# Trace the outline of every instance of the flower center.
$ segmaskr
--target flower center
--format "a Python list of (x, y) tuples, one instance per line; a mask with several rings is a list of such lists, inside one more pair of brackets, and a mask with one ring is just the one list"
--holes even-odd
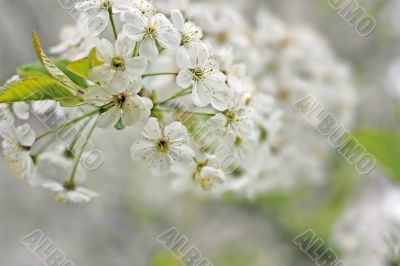
[(221, 44), (223, 44), (227, 42), (228, 38), (228, 33), (224, 31), (222, 32), (220, 32), (217, 36), (217, 41)]
[(154, 38), (156, 35), (157, 29), (155, 24), (151, 25), (148, 25), (145, 29), (145, 36), (147, 37)]
[(236, 112), (231, 110), (228, 110), (223, 113), (227, 118), (228, 125), (229, 124), (236, 122), (238, 119)]
[(111, 4), (110, 0), (105, 0), (101, 3), (100, 7), (101, 9), (110, 10), (112, 8), (112, 4)]
[(65, 149), (64, 154), (65, 157), (69, 159), (73, 159), (74, 157), (74, 156), (73, 152), (69, 149)]
[(76, 186), (75, 183), (69, 180), (68, 180), (64, 182), (63, 186), (66, 190), (71, 191), (75, 190)]
[(124, 71), (125, 69), (125, 63), (123, 59), (120, 57), (118, 56), (113, 58), (111, 64), (112, 62), (112, 66), (115, 70), (120, 71)]
[(163, 153), (164, 153), (168, 152), (170, 147), (170, 143), (168, 138), (162, 137), (164, 138), (159, 139), (157, 143), (156, 142), (156, 147), (157, 151), (159, 151)]
[(207, 190), (214, 187), (215, 185), (215, 184), (214, 180), (210, 177), (200, 177), (199, 179), (198, 177), (198, 182), (202, 190), (206, 191)]
[(116, 104), (122, 107), (127, 100), (127, 95), (123, 93), (115, 96), (114, 95), (115, 99), (114, 100)]
[(278, 98), (282, 101), (284, 102), (288, 102), (289, 101), (291, 96), (289, 90), (288, 90), (284, 88), (280, 90), (278, 94)]
[(238, 136), (239, 137), (236, 137), (234, 144), (235, 146), (239, 147), (243, 145), (244, 143), (244, 142), (243, 138), (242, 138)]
[(31, 146), (27, 146), (20, 144), (19, 143), (20, 148), (25, 151), (30, 151), (31, 150)]
[(197, 81), (201, 80), (202, 79), (203, 79), (205, 72), (204, 70), (199, 68), (200, 69), (196, 69), (192, 70), (192, 72), (194, 75), (194, 79)]

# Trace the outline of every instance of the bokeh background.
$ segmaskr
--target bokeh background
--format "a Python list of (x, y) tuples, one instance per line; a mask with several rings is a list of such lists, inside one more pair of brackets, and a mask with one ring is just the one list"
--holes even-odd
[[(387, 240), (393, 233), (384, 217), (388, 211), (399, 218), (400, 214), (400, 197), (394, 176), (378, 169), (370, 174), (361, 177), (334, 152), (327, 164), (330, 178), (327, 183), (287, 194), (273, 193), (252, 200), (239, 199), (230, 195), (220, 198), (200, 197), (190, 194), (176, 194), (171, 192), (167, 179), (145, 176), (142, 169), (134, 167), (127, 155), (130, 143), (113, 139), (128, 139), (134, 132), (127, 130), (116, 135), (103, 131), (96, 132), (96, 145), (102, 150), (107, 151), (104, 166), (90, 178), (90, 185), (102, 195), (88, 206), (61, 206), (54, 202), (42, 191), (32, 189), (22, 182), (16, 181), (7, 168), (4, 161), (0, 158), (0, 265), (37, 266), (43, 264), (21, 244), (20, 238), (36, 229), (40, 229), (78, 266), (110, 265), (123, 266), (132, 265), (169, 266), (180, 265), (163, 249), (156, 236), (175, 226), (217, 266), (287, 266), (315, 265), (312, 261), (292, 243), (292, 238), (308, 229), (312, 229), (350, 265), (383, 266), (396, 265), (377, 258), (390, 257), (391, 244)], [(390, 67), (400, 56), (400, 5), (397, 0), (381, 0), (359, 1), (378, 21), (376, 30), (369, 37), (361, 37), (323, 0), (274, 0), (262, 1), (248, 0), (243, 7), (247, 19), (252, 20), (252, 14), (261, 6), (265, 6), (275, 15), (290, 24), (298, 24), (311, 26), (328, 41), (339, 58), (345, 61), (352, 67), (357, 86), (359, 103), (356, 114), (356, 128), (378, 128), (394, 131), (399, 129), (399, 119), (396, 115), (396, 101), (391, 90), (394, 85), (387, 80)], [(37, 60), (31, 44), (31, 34), (34, 30), (39, 33), (44, 47), (55, 45), (58, 41), (59, 30), (64, 24), (73, 22), (73, 18), (66, 13), (56, 0), (0, 0), (0, 82), (4, 82), (13, 75), (17, 66)], [(400, 158), (395, 156), (394, 160), (400, 163)]]

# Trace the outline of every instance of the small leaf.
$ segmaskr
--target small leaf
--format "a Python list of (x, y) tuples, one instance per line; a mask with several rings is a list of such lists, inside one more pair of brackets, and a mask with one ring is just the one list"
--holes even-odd
[(84, 104), (84, 101), (82, 97), (76, 96), (70, 96), (72, 97), (65, 98), (60, 102), (61, 106), (66, 107), (75, 107), (80, 106)]
[(149, 263), (147, 264), (150, 266), (182, 266), (182, 264), (179, 259), (178, 260), (175, 256), (168, 252), (164, 251), (160, 252), (159, 252), (152, 256)]
[(380, 130), (363, 130), (365, 131), (360, 131), (353, 134), (354, 136), (368, 151), (370, 153), (375, 157), (379, 165), (383, 171), (400, 183), (400, 134), (395, 132), (386, 131)]
[(44, 52), (41, 47), (40, 41), (36, 32), (34, 32), (33, 35), (33, 41), (35, 50), (38, 56), (40, 61), (43, 65), (53, 77), (70, 90), (70, 92), (76, 95), (82, 93), (81, 89), (69, 78), (50, 60)]
[[(17, 73), (21, 78), (42, 77), (52, 77), (51, 75), (43, 65), (39, 62), (35, 62), (35, 63), (28, 64), (21, 66), (17, 68)], [(59, 60), (54, 61), (54, 64), (66, 75), (76, 84), (82, 87), (86, 88), (87, 86), (86, 80), (76, 75), (67, 69), (68, 64), (71, 63), (67, 60), (63, 59)]]
[(26, 102), (44, 100), (60, 100), (70, 97), (74, 95), (62, 84), (56, 80), (52, 78), (44, 77), (37, 77), (33, 78), (27, 79), (9, 84), (4, 87), (5, 91), (0, 94), (0, 103), (22, 102)]
[(124, 130), (126, 127), (122, 121), (122, 119), (119, 119), (119, 120), (115, 126), (114, 125), (115, 129), (120, 130)]
[(88, 79), (90, 71), (95, 67), (103, 64), (103, 63), (97, 60), (96, 54), (96, 50), (94, 47), (91, 52), (89, 56), (80, 60), (68, 64), (67, 69), (71, 72), (80, 77), (86, 79)]

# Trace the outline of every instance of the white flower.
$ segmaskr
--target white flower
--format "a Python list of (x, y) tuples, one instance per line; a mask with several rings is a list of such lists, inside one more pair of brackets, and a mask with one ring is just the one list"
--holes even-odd
[(14, 113), (18, 118), (22, 120), (26, 120), (29, 119), (30, 115), (30, 107), (27, 103), (23, 102), (17, 102), (12, 104), (12, 109)]
[(209, 59), (209, 52), (207, 48), (203, 43), (200, 43), (191, 47), (182, 49), (179, 50), (177, 56), (177, 64), (182, 69), (179, 73), (176, 79), (178, 85), (183, 88), (193, 87), (193, 101), (197, 106), (204, 107), (211, 103), (214, 108), (218, 110), (225, 110), (227, 107), (227, 100), (229, 97), (229, 92), (225, 82), (226, 78), (224, 74), (216, 68), (214, 64)]
[(203, 32), (202, 32), (201, 28), (200, 28), (190, 21), (185, 23), (185, 20), (182, 14), (179, 10), (175, 9), (171, 11), (171, 18), (174, 24), (181, 34), (181, 45), (188, 47), (192, 45), (196, 44), (200, 41), (203, 36)]
[(208, 120), (208, 123), (213, 130), (222, 136), (227, 137), (231, 140), (234, 140), (238, 137), (242, 138), (246, 138), (253, 131), (254, 127), (254, 122), (252, 118), (251, 111), (250, 107), (246, 104), (246, 98), (242, 97), (234, 97), (229, 103), (228, 108), (224, 111), (215, 115)]
[(159, 51), (157, 46), (157, 42), (162, 47), (168, 49), (175, 49), (179, 47), (181, 41), (179, 32), (171, 22), (164, 15), (160, 13), (150, 17), (144, 16), (137, 8), (123, 13), (122, 19), (125, 23), (123, 27), (123, 31), (128, 37), (137, 42), (141, 41), (139, 52), (140, 55), (149, 59), (149, 61), (153, 61), (158, 57)]
[(78, 28), (70, 25), (65, 25), (61, 30), (60, 36), (61, 42), (57, 45), (53, 47), (52, 46), (49, 50), (51, 54), (60, 54), (65, 52), (72, 47), (78, 46), (82, 39), (82, 37)]
[(237, 92), (242, 93), (245, 91), (248, 80), (246, 80), (247, 76), (247, 68), (245, 64), (241, 63), (236, 63), (235, 60), (234, 53), (233, 49), (229, 48), (229, 49), (224, 48), (219, 50), (216, 54), (216, 56), (220, 70), (226, 75), (227, 79), (227, 84)]
[(144, 139), (136, 142), (131, 148), (131, 156), (134, 161), (148, 161), (151, 172), (157, 176), (163, 176), (168, 174), (172, 166), (177, 163), (186, 163), (192, 161), (194, 157), (194, 152), (187, 144), (187, 129), (179, 122), (174, 122), (166, 126), (163, 133), (160, 127), (158, 120), (155, 118), (150, 118), (142, 132)]
[(68, 25), (61, 28), (60, 39), (60, 43), (50, 48), (49, 50), (51, 54), (59, 55), (60, 54), (65, 58), (73, 61), (81, 59), (87, 56), (94, 46), (95, 39), (92, 35), (92, 33), (85, 33), (85, 30), (80, 25), (74, 26)]
[[(30, 115), (30, 105), (24, 102), (14, 102), (16, 103), (5, 104), (1, 104), (2, 106), (0, 109), (6, 113), (8, 112), (8, 114), (6, 115), (12, 116), (11, 111), (18, 118), (22, 120), (26, 120), (29, 119)], [(4, 87), (11, 86), (13, 83), (21, 81), (21, 77), (19, 75), (15, 75), (6, 81)]]
[(94, 81), (99, 82), (109, 82), (109, 80), (114, 87), (114, 91), (123, 88), (127, 81), (134, 81), (143, 74), (147, 66), (147, 60), (142, 57), (133, 57), (133, 52), (136, 44), (122, 34), (120, 34), (114, 46), (106, 39), (96, 41), (97, 57), (99, 60), (104, 61), (103, 65), (94, 68), (91, 73), (89, 78)]
[(17, 103), (9, 104), (0, 104), (0, 109), (1, 115), (0, 120), (2, 119), (6, 119), (10, 121), (14, 121), (14, 115), (18, 118), (22, 120), (28, 120), (30, 116), (30, 108), (28, 104), (23, 102), (15, 102)]
[(196, 174), (194, 180), (204, 191), (208, 191), (214, 188), (218, 184), (222, 184), (225, 180), (225, 173), (220, 169), (208, 166), (203, 166), (205, 167), (202, 167), (200, 172)]
[(9, 165), (14, 175), (19, 179), (23, 179), (27, 180), (30, 185), (34, 186), (38, 184), (40, 177), (34, 162), (31, 156), (30, 151), (32, 146), (35, 141), (36, 137), (35, 133), (28, 124), (21, 125), (15, 128), (11, 121), (5, 120), (0, 121), (0, 135), (3, 139), (2, 145), (3, 149), (3, 153), (5, 158)]
[(74, 184), (71, 185), (68, 181), (63, 184), (51, 180), (47, 180), (42, 182), (42, 187), (50, 191), (54, 194), (56, 200), (63, 204), (69, 203), (80, 204), (85, 204), (90, 202), (93, 198), (99, 195), (95, 192), (90, 190), (83, 187), (77, 186)]
[(107, 111), (101, 114), (97, 120), (97, 125), (101, 128), (106, 128), (115, 125), (120, 119), (124, 125), (132, 125), (141, 120), (146, 120), (150, 115), (153, 105), (150, 99), (137, 95), (141, 89), (141, 81), (139, 80), (129, 83), (129, 85), (120, 88), (116, 91), (112, 88), (116, 86), (108, 84), (103, 84), (102, 87), (94, 87), (89, 90), (85, 97), (85, 101), (93, 104), (97, 106), (103, 106), (107, 105)]
[[(78, 23), (87, 33), (91, 33), (96, 36), (102, 33), (107, 27), (109, 23), (109, 10), (111, 10), (114, 4), (114, 0), (84, 0), (86, 1), (81, 1), (75, 5), (76, 9), (81, 12), (78, 18)], [(114, 13), (117, 10), (113, 10)]]
[(114, 5), (117, 10), (121, 12), (127, 11), (133, 9), (137, 9), (144, 15), (148, 17), (149, 17), (155, 14), (157, 10), (153, 3), (143, 0), (114, 0)]
[[(69, 173), (75, 164), (76, 156), (73, 151), (64, 145), (59, 145), (54, 148), (44, 153), (39, 156), (39, 167), (41, 166), (46, 167), (47, 173), (50, 168), (57, 172), (57, 176), (64, 175), (63, 178)], [(75, 180), (79, 182), (84, 182), (86, 179), (86, 173), (84, 167), (80, 164), (78, 164), (77, 169), (75, 176)]]
[(14, 118), (11, 111), (11, 106), (8, 104), (0, 104), (0, 121), (5, 120), (9, 121), (11, 124), (14, 120)]

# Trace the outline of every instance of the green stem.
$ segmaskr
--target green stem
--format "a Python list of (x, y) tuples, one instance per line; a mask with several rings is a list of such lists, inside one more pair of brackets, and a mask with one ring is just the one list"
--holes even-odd
[(213, 113), (204, 113), (188, 111), (181, 110), (175, 109), (164, 109), (154, 108), (155, 111), (168, 112), (172, 112), (176, 113), (187, 114), (203, 116), (211, 117), (217, 114)]
[(90, 123), (84, 123), (84, 125), (82, 126), (72, 142), (69, 147), (69, 150), (72, 151), (75, 147), (75, 146), (79, 139), (82, 133), (86, 128), (89, 124)]
[(57, 135), (54, 135), (51, 139), (40, 148), (35, 155), (32, 155), (37, 158), (46, 151), (57, 138)]
[(116, 41), (118, 37), (118, 33), (117, 32), (115, 23), (112, 11), (112, 8), (109, 8), (108, 10), (110, 22), (111, 22), (113, 32), (115, 39)]
[(178, 75), (178, 73), (174, 72), (163, 72), (161, 73), (154, 73), (146, 74), (142, 75), (142, 79), (143, 78), (154, 76), (169, 75)]
[(101, 109), (97, 109), (93, 111), (85, 114), (82, 116), (74, 119), (55, 128), (51, 130), (44, 133), (36, 138), (35, 142), (36, 142), (53, 133), (60, 130), (60, 133), (62, 133), (71, 126), (75, 124), (88, 117), (90, 117), (100, 112)]
[(94, 121), (92, 126), (88, 134), (80, 152), (79, 153), (78, 157), (76, 157), (71, 175), (69, 181), (70, 185), (74, 183), (75, 176), (81, 159), (82, 155), (84, 152), (94, 131), (96, 127), (96, 122)]
[(138, 42), (137, 42), (135, 46), (134, 52), (133, 53), (133, 57), (135, 57), (139, 56), (139, 53), (140, 47), (142, 43), (142, 41)]
[(192, 93), (192, 89), (191, 87), (186, 89), (185, 89), (170, 97), (161, 102), (155, 104), (158, 105), (162, 105), (168, 102), (177, 98), (185, 96)]

